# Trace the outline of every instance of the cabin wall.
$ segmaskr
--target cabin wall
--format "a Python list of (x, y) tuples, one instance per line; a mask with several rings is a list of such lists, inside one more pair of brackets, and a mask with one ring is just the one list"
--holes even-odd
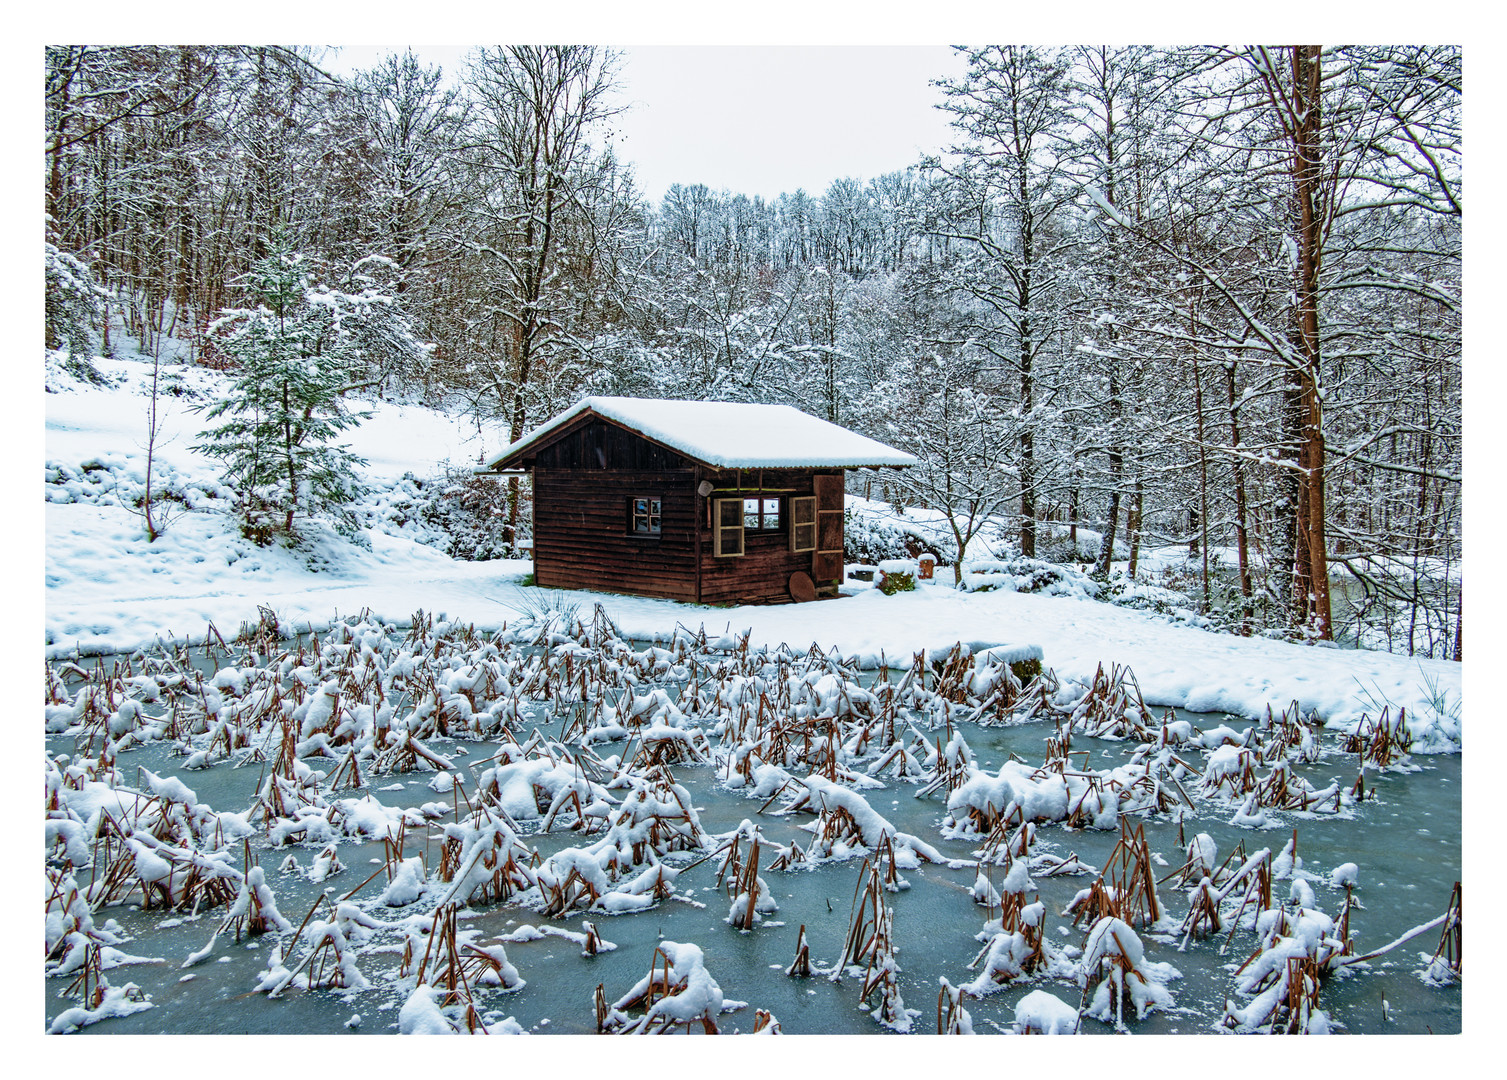
[[(536, 584), (552, 588), (590, 589), (695, 601), (697, 505), (694, 470), (658, 471), (619, 470), (587, 472), (536, 468), (534, 474), (534, 559)], [(637, 495), (661, 498), (661, 533), (656, 537), (629, 534), (629, 500)]]
[[(790, 602), (789, 581), (792, 574), (802, 571), (821, 582), (815, 571), (813, 552), (790, 552), (788, 498), (795, 496), (818, 494), (817, 485), (830, 489), (833, 476), (840, 496), (843, 477), (842, 470), (750, 470), (716, 472), (709, 477), (717, 488), (709, 498), (777, 494), (785, 498), (780, 531), (768, 533), (745, 533), (745, 554), (738, 557), (715, 557), (709, 530), (702, 545), (701, 602), (705, 603), (767, 602), (776, 603)], [(829, 516), (819, 522), (827, 527), (827, 538), (831, 540), (833, 520)], [(841, 513), (836, 516), (837, 546), (841, 548)], [(707, 511), (703, 503), (700, 520), (704, 529), (707, 524)], [(840, 554), (834, 576), (841, 577)], [(823, 568), (830, 570), (830, 559), (823, 560)], [(819, 527), (818, 546), (822, 546)]]
[(737, 557), (717, 558), (712, 555), (710, 542), (704, 545), (702, 580), (702, 603), (790, 602), (791, 598), (788, 585), (790, 576), (797, 571), (810, 572), (811, 554), (789, 552), (788, 530), (777, 533), (745, 534), (745, 555)]
[[(623, 428), (593, 418), (540, 449), (531, 460), (534, 471), (534, 551), (536, 583), (544, 587), (600, 590), (694, 601), (696, 596), (697, 495), (694, 463)], [(629, 501), (638, 495), (661, 499), (661, 532), (657, 537), (630, 534)]]
[[(599, 590), (706, 603), (789, 602), (791, 576), (799, 571), (811, 575), (819, 587), (841, 576), (843, 469), (709, 469), (614, 424), (592, 417), (531, 454), (524, 463), (533, 469), (535, 581), (542, 587)], [(762, 496), (783, 498), (780, 530), (744, 533), (744, 555), (716, 558), (709, 519), (711, 498)], [(827, 553), (790, 552), (790, 497), (815, 494), (818, 499), (818, 547)], [(647, 496), (661, 499), (661, 533), (657, 536), (634, 535), (630, 530), (630, 499)], [(702, 497), (696, 488), (705, 479), (715, 487), (710, 497)]]

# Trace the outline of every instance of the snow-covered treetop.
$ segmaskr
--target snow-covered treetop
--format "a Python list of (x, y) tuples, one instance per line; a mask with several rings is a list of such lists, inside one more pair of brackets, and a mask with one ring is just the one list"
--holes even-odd
[(785, 405), (594, 396), (585, 398), (507, 448), (487, 468), (494, 469), (515, 465), (521, 455), (588, 412), (622, 425), (651, 440), (705, 464), (722, 468), (871, 467), (880, 466), (905, 467), (919, 463), (914, 456)]

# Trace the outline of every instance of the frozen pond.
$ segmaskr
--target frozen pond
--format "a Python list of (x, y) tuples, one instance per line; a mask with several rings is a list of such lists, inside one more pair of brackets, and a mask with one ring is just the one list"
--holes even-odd
[[(663, 852), (658, 861), (680, 871), (669, 894), (630, 914), (578, 908), (549, 916), (525, 889), (502, 902), (461, 904), (456, 925), (487, 945), (502, 941), (522, 988), (476, 988), (474, 1002), (484, 1024), (544, 1033), (595, 1033), (597, 989), (614, 1002), (648, 974), (660, 941), (697, 944), (725, 999), (748, 1003), (717, 1020), (723, 1032), (753, 1029), (758, 1009), (772, 1013), (786, 1033), (886, 1033), (861, 999), (862, 971), (834, 977), (872, 849), (856, 844), (782, 870), (768, 867), (777, 849), (812, 849), (814, 814), (781, 812), (789, 797), (756, 796), (725, 784), (738, 738), (703, 721), (710, 762), (667, 764), (712, 841), (699, 850)], [(202, 961), (186, 966), (222, 925), (226, 909), (144, 908), (139, 888), (97, 905), (92, 917), (119, 938), (113, 949), (142, 960), (102, 972), (111, 987), (133, 982), (153, 1007), (84, 1026), (85, 1033), (383, 1033), (395, 1031), (414, 986), (404, 973), (402, 921), (431, 916), (442, 889), (437, 878), (444, 827), (466, 818), (481, 775), (533, 732), (578, 746), (592, 693), (568, 701), (557, 686), (549, 703), (517, 696), (507, 738), (427, 734), (422, 746), (451, 763), (467, 795), (436, 789), (433, 765), (383, 775), (368, 767), (359, 789), (335, 784), (342, 751), (301, 759), (322, 773), (321, 802), (369, 797), (390, 810), (413, 809), (400, 856), (422, 856), (429, 890), (411, 905), (379, 905), (394, 847), (371, 836), (342, 834), (334, 846), (342, 869), (318, 881), (310, 870), (328, 845), (323, 837), (273, 846), (265, 821), (246, 840), (222, 845), (240, 872), (249, 852), (293, 928), (329, 917), (335, 902), (350, 900), (371, 922), (367, 938), (351, 946), (365, 989), (290, 987), (276, 998), (256, 991), (277, 948), (289, 968), (305, 953), (293, 930), (250, 937), (224, 932)], [(1289, 769), (1313, 791), (1338, 790), (1337, 811), (1264, 809), (1261, 827), (1231, 824), (1241, 803), (1201, 794), (1192, 774), (1166, 784), (1172, 806), (1123, 812), (1124, 825), (1143, 829), (1164, 914), (1161, 924), (1137, 927), (1147, 961), (1172, 965), (1171, 1004), (1125, 1022), (1135, 1034), (1206, 1033), (1218, 1029), (1228, 1003), (1242, 1004), (1234, 971), (1258, 950), (1258, 934), (1228, 911), (1221, 932), (1185, 940), (1177, 925), (1189, 911), (1188, 888), (1175, 876), (1195, 835), (1208, 834), (1223, 862), (1236, 850), (1281, 852), (1295, 834), (1301, 870), (1270, 882), (1274, 906), (1308, 891), (1307, 906), (1340, 921), (1347, 894), (1330, 876), (1347, 862), (1359, 868), (1348, 922), (1354, 955), (1362, 955), (1443, 914), (1461, 872), (1461, 757), (1405, 755), (1388, 768), (1366, 768), (1362, 799), (1351, 799), (1362, 765), (1335, 737), (1318, 732), (1316, 745)], [(882, 895), (891, 916), (897, 988), (918, 1032), (936, 1031), (939, 979), (956, 986), (974, 981), (989, 909), (974, 901), (981, 837), (956, 835), (945, 786), (919, 798), (926, 780), (867, 773), (878, 747), (847, 756), (848, 784), (900, 836), (912, 836), (944, 857), (897, 868), (905, 886)], [(1329, 975), (1317, 1003), (1337, 1029), (1351, 1033), (1451, 1033), (1461, 1031), (1461, 988), (1426, 984), (1419, 974), (1441, 938), (1434, 928), (1378, 958)], [(250, 819), (276, 762), (276, 728), (256, 736), (273, 748), (264, 761), (244, 750), (184, 766), (212, 732), (148, 739), (117, 754), (118, 786), (146, 792), (148, 775), (180, 778), (201, 805)], [(1104, 871), (1122, 829), (1041, 821), (1032, 844), (1031, 898), (1045, 906), (1044, 934), (1069, 959), (1084, 947), (1092, 918), (1075, 923), (1066, 907), (1098, 874), (1047, 875), (1035, 859), (1070, 857)], [(997, 773), (1008, 759), (1041, 764), (1065, 717), (988, 725), (922, 708), (914, 698), (903, 719), (935, 745), (959, 735), (973, 754), (973, 775)], [(747, 820), (757, 825), (767, 851), (758, 871), (778, 907), (749, 931), (728, 925), (732, 875), (709, 854)], [(1010, 1031), (1021, 998), (1042, 989), (1077, 1009), (1086, 991), (1075, 977), (1039, 975), (963, 1000), (976, 1032)], [(696, 664), (656, 662), (651, 650), (618, 643), (618, 658), (641, 657), (637, 696), (658, 685), (694, 719), (687, 683), (709, 685), (716, 649), (703, 649)], [(1071, 739), (1072, 769), (1106, 776), (1129, 765), (1143, 741), (1077, 733)], [(540, 859), (590, 843), (593, 834), (518, 819), (520, 838)], [(74, 762), (97, 755), (109, 723), (102, 718), (92, 740), (80, 723), (48, 736), (48, 754)], [(625, 739), (591, 741), (595, 759), (626, 764), (645, 738), (642, 725)], [(47, 978), (47, 1022), (79, 1002), (69, 974)], [(561, 636), (549, 651), (493, 649), (492, 658), (525, 664), (577, 648)], [(1179, 716), (1204, 733), (1225, 725), (1238, 741), (1252, 722), (1224, 717)], [(803, 926), (813, 975), (788, 976)], [(1213, 749), (1186, 743), (1176, 754), (1205, 772)], [(585, 956), (579, 939), (588, 923), (613, 947)], [(97, 842), (94, 865), (72, 868), (81, 890), (102, 872)], [(166, 694), (141, 706), (144, 715), (167, 716)], [(1082, 1033), (1111, 1033), (1114, 1025), (1084, 1017)], [(986, 863), (982, 872), (1001, 888), (1005, 867)], [(199, 666), (209, 672), (234, 665), (222, 656)], [(868, 672), (851, 685), (874, 685)]]

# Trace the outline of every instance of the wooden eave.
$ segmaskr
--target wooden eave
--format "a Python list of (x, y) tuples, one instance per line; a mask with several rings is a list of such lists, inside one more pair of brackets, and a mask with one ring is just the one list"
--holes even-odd
[(579, 431), (594, 421), (600, 421), (622, 429), (691, 463), (706, 465), (682, 450), (667, 445), (625, 424), (588, 409), (571, 421), (535, 442), (529, 442), (514, 453), (495, 462), (488, 472), (501, 472), (510, 468), (532, 469), (534, 458), (538, 452)]

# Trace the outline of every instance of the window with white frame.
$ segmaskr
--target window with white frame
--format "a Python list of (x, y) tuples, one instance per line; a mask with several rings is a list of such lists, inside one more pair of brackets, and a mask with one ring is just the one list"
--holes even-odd
[(635, 496), (629, 499), (629, 530), (631, 534), (639, 536), (658, 536), (661, 532), (661, 501), (660, 497), (642, 496)]
[(743, 524), (746, 532), (775, 532), (781, 529), (781, 501), (779, 497), (760, 496), (743, 498)]

